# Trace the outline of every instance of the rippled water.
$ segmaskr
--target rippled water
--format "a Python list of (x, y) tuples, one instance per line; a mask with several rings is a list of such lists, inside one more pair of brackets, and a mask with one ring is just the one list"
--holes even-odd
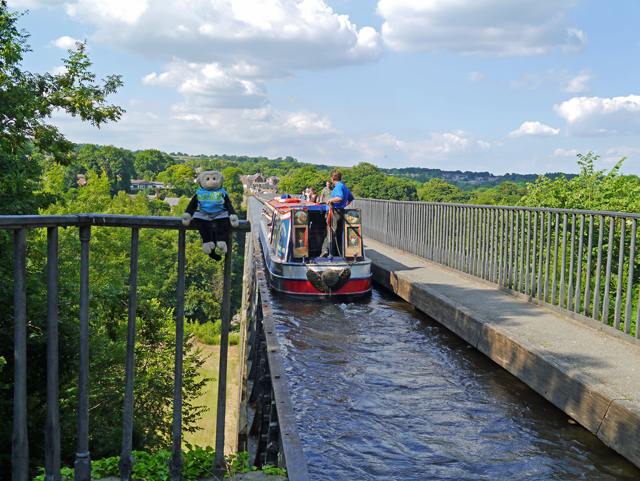
[(312, 480), (640, 480), (640, 470), (608, 448), (582, 427), (570, 423), (568, 417), (529, 388), (454, 335), (392, 294), (375, 290), (370, 300), (352, 304), (304, 303), (274, 296), (276, 319), (302, 440)]

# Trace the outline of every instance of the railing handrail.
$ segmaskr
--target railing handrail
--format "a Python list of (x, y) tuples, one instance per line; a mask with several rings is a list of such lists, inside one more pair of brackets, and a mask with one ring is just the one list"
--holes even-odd
[(546, 212), (562, 214), (583, 215), (600, 215), (610, 217), (622, 217), (640, 220), (640, 214), (610, 211), (566, 209), (538, 207), (516, 206), (490, 205), (454, 203), (445, 203), (414, 201), (403, 201), (379, 199), (361, 198), (355, 198), (355, 200), (395, 204), (407, 204), (439, 206), (461, 207), (466, 208), (477, 208), (493, 210), (521, 211), (538, 212)]
[[(192, 230), (197, 230), (194, 223), (187, 227), (182, 225), (182, 219), (177, 217), (141, 216), (106, 214), (84, 213), (82, 214), (60, 215), (28, 215), (22, 216), (4, 215), (0, 216), (0, 229), (16, 229), (24, 227), (29, 228), (60, 227), (80, 226), (87, 225), (98, 227), (113, 227), (165, 229), (175, 230), (179, 229)], [(250, 221), (240, 220), (238, 228), (232, 228), (232, 231), (245, 232), (250, 232)]]

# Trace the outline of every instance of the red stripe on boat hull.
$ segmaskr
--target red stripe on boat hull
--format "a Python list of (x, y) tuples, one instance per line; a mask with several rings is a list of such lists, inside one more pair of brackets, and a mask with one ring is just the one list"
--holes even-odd
[[(328, 293), (324, 293), (318, 290), (307, 280), (296, 280), (284, 279), (284, 290), (286, 293), (299, 294), (304, 294), (325, 295)], [(365, 279), (356, 279), (348, 281), (342, 288), (336, 291), (332, 291), (331, 295), (352, 294), (362, 294), (371, 290), (371, 281), (370, 277)]]

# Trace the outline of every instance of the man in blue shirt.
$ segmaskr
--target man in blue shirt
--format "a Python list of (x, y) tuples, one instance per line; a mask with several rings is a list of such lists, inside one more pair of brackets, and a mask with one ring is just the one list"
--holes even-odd
[[(331, 210), (330, 217), (330, 226), (328, 226), (328, 236), (325, 240), (322, 249), (321, 257), (327, 257), (329, 254), (329, 245), (331, 244), (331, 254), (337, 254), (343, 257), (344, 246), (343, 245), (343, 239), (344, 209), (355, 199), (347, 187), (341, 180), (341, 173), (338, 169), (331, 172), (331, 176), (334, 188), (327, 202)], [(329, 242), (332, 237), (333, 242)], [(333, 249), (337, 247), (337, 251)]]

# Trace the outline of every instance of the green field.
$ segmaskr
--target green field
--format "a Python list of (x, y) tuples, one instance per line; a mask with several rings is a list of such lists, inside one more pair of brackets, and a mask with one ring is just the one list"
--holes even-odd
[[(210, 408), (200, 420), (198, 424), (202, 429), (192, 434), (186, 433), (183, 440), (193, 445), (206, 446), (215, 446), (216, 418), (216, 409), (218, 396), (219, 358), (220, 346), (211, 346), (200, 344), (196, 346), (201, 348), (208, 357), (202, 369), (201, 377), (211, 378), (203, 395), (193, 403), (197, 405), (202, 404)], [(236, 427), (237, 411), (239, 349), (237, 345), (229, 347), (227, 378), (227, 390), (225, 442), (225, 453), (229, 454), (233, 446)]]

